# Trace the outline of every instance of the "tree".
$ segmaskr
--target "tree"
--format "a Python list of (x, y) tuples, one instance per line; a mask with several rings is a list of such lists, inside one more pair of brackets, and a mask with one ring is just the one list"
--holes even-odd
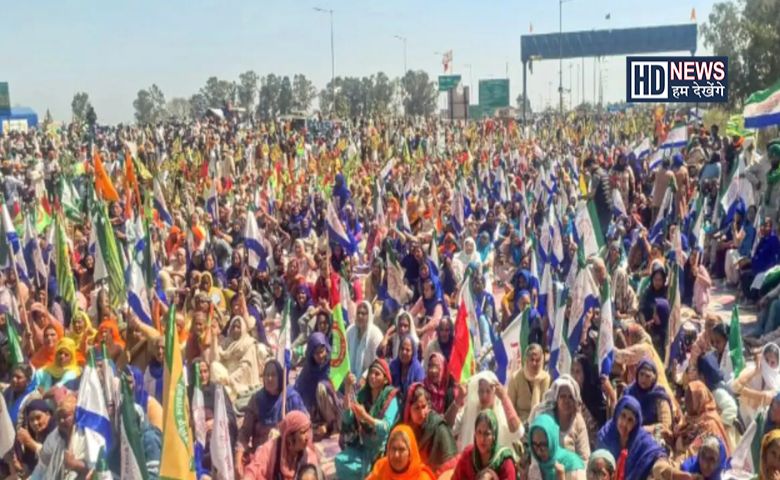
[(391, 81), (387, 75), (383, 72), (378, 72), (374, 77), (372, 97), (372, 113), (383, 115), (390, 113), (390, 109), (395, 91), (397, 87), (397, 82)]
[(531, 104), (529, 99), (525, 99), (523, 102), (524, 98), (524, 97), (522, 93), (521, 93), (516, 97), (516, 101), (517, 107), (521, 112), (523, 109), (524, 103), (525, 105), (526, 113), (528, 114), (532, 113)]
[(401, 80), (404, 96), (403, 103), (406, 115), (412, 115), (429, 116), (435, 113), (437, 93), (434, 83), (429, 78), (427, 73), (423, 71), (415, 71), (409, 70)]
[(279, 92), (277, 104), (278, 106), (278, 114), (288, 114), (292, 112), (293, 106), (293, 91), (291, 82), (289, 76), (284, 76), (281, 82)]
[(87, 108), (86, 114), (85, 115), (85, 119), (87, 123), (90, 127), (94, 127), (96, 125), (97, 121), (97, 116), (95, 111), (92, 105), (90, 104)]
[(201, 93), (196, 93), (190, 97), (189, 102), (190, 112), (194, 118), (198, 118), (203, 117), (208, 109), (209, 105), (207, 100), (205, 96)]
[(43, 124), (47, 126), (52, 124), (53, 122), (53, 118), (51, 114), (49, 109), (47, 108), (44, 118)]
[(760, 0), (739, 0), (737, 3), (730, 1), (715, 3), (707, 21), (702, 27), (702, 34), (705, 44), (712, 47), (714, 55), (728, 56), (729, 60), (728, 70), (729, 90), (728, 107), (737, 109), (751, 93), (767, 87), (780, 77), (780, 57), (776, 54), (777, 46), (780, 42), (780, 2)]
[(308, 111), (314, 99), (317, 95), (317, 91), (312, 82), (306, 78), (306, 76), (302, 74), (296, 74), (293, 78), (292, 88), (293, 94), (293, 109), (300, 112), (304, 112)]
[(160, 122), (166, 117), (165, 99), (163, 93), (155, 83), (148, 89), (143, 89), (138, 91), (137, 97), (133, 104), (135, 111), (135, 115), (136, 121), (140, 124), (155, 124)]
[(188, 120), (192, 114), (192, 105), (187, 99), (179, 97), (170, 99), (166, 106), (166, 111), (168, 116), (177, 120), (182, 120), (180, 121)]
[(84, 92), (79, 92), (74, 95), (71, 104), (73, 120), (78, 122), (82, 122), (86, 121), (86, 115), (88, 110), (91, 105), (89, 99), (88, 94)]
[(236, 95), (237, 87), (235, 83), (224, 80), (220, 80), (216, 77), (210, 77), (200, 92), (204, 97), (208, 107), (215, 108), (223, 108), (234, 101)]
[(259, 93), (258, 114), (261, 119), (267, 120), (276, 116), (279, 109), (278, 105), (280, 89), (281, 89), (281, 78), (273, 74), (269, 74), (260, 81), (261, 85)]
[(258, 74), (250, 70), (239, 75), (238, 96), (239, 105), (244, 108), (249, 112), (254, 111), (255, 102), (260, 78)]

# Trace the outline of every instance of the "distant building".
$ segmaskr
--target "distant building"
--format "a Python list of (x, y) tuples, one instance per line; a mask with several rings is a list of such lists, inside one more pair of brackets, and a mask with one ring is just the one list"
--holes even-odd
[(17, 131), (26, 132), (28, 129), (37, 127), (39, 122), (37, 113), (29, 107), (11, 107), (9, 111), (0, 112), (0, 133), (7, 133), (13, 131)]

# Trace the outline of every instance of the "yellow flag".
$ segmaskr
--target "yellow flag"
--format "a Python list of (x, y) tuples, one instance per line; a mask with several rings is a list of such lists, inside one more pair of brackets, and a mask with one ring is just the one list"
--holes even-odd
[(165, 360), (163, 384), (163, 432), (159, 476), (160, 480), (195, 480), (195, 469), (193, 453), (192, 434), (190, 427), (189, 408), (183, 369), (181, 350), (177, 338), (177, 328), (175, 320), (175, 306), (171, 305), (168, 315), (165, 336)]
[(581, 192), (583, 196), (586, 196), (588, 193), (587, 183), (586, 183), (584, 174), (580, 171), (579, 180), (579, 187)]

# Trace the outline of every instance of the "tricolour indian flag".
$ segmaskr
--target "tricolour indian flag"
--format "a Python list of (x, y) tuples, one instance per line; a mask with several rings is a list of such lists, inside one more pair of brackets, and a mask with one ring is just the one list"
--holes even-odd
[(190, 429), (189, 412), (181, 352), (176, 335), (175, 306), (171, 305), (166, 323), (165, 340), (165, 358), (163, 388), (163, 431), (160, 473), (160, 480), (195, 480), (194, 461), (192, 451), (192, 433)]
[(762, 128), (774, 125), (780, 124), (780, 79), (774, 84), (766, 89), (755, 92), (746, 100), (743, 112), (745, 128)]

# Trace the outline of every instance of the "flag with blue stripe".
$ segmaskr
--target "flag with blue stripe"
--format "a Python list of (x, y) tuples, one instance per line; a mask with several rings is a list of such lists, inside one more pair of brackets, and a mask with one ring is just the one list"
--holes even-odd
[(347, 232), (342, 221), (340, 219), (332, 201), (328, 205), (326, 215), (326, 222), (330, 241), (341, 246), (349, 256), (357, 252), (357, 246), (354, 240)]
[(153, 182), (153, 205), (158, 214), (159, 218), (167, 225), (169, 226), (173, 225), (173, 220), (166, 203), (161, 186), (157, 178), (155, 178)]
[(247, 250), (247, 263), (251, 268), (263, 271), (267, 269), (268, 250), (266, 247), (266, 241), (262, 236), (258, 227), (254, 213), (250, 211), (247, 214), (247, 218), (244, 233), (244, 244)]
[(79, 387), (77, 405), (75, 415), (75, 425), (78, 431), (84, 434), (88, 463), (93, 466), (97, 463), (100, 448), (104, 448), (110, 452), (112, 443), (112, 428), (109, 417), (102, 385), (94, 361), (94, 354), (90, 351), (89, 361), (82, 374)]

